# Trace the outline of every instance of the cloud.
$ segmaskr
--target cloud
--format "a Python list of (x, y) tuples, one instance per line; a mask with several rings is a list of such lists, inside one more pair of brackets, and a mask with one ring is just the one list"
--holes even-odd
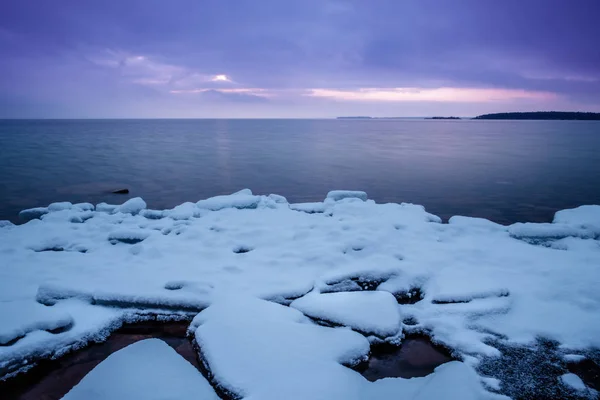
[(355, 90), (323, 89), (311, 89), (305, 94), (308, 96), (347, 101), (392, 102), (469, 102), (493, 102), (517, 100), (553, 100), (559, 98), (556, 94), (548, 92), (539, 92), (511, 89), (455, 88), (444, 87), (435, 89), (421, 88), (366, 88)]
[[(181, 0), (177, 6), (158, 0), (84, 2), (76, 0), (62, 0), (59, 5), (52, 2), (8, 2), (0, 14), (0, 93), (4, 99), (18, 96), (20, 105), (29, 103), (32, 110), (53, 101), (74, 112), (101, 109), (107, 101), (136, 112), (143, 104), (151, 115), (172, 101), (185, 102), (192, 111), (211, 97), (236, 103), (236, 109), (251, 113), (238, 98), (268, 98), (269, 113), (311, 113), (338, 112), (339, 102), (345, 107), (379, 103), (418, 103), (423, 107), (454, 103), (466, 108), (470, 101), (493, 104), (511, 102), (518, 108), (526, 101), (529, 107), (544, 109), (549, 107), (596, 108), (600, 97), (600, 52), (596, 51), (600, 28), (595, 17), (600, 11), (599, 0), (579, 0), (576, 5), (562, 0), (505, 0), (501, 2), (470, 0), (328, 0), (265, 0), (258, 2), (250, 0)], [(406, 109), (419, 114), (419, 109)]]

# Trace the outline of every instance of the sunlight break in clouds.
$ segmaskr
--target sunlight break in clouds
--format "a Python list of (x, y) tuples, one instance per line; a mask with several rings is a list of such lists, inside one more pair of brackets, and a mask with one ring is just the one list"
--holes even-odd
[(431, 89), (415, 88), (363, 88), (355, 90), (323, 89), (310, 89), (306, 95), (312, 97), (326, 98), (335, 100), (352, 101), (397, 102), (409, 101), (413, 102), (424, 101), (455, 102), (488, 102), (529, 99), (534, 100), (553, 100), (559, 98), (555, 93), (514, 89), (460, 88), (454, 88), (444, 87)]
[(218, 74), (220, 75), (216, 75), (211, 78), (211, 81), (216, 82), (232, 82), (232, 81), (227, 75), (223, 74)]

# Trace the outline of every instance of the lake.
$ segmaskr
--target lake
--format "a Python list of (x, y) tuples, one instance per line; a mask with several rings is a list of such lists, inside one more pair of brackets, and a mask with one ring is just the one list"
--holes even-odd
[[(196, 120), (0, 120), (0, 219), (18, 221), (17, 214), (21, 209), (46, 205), (55, 201), (120, 203), (131, 197), (142, 196), (151, 208), (170, 208), (181, 203), (233, 192), (248, 187), (258, 194), (276, 193), (286, 196), (290, 202), (321, 201), (330, 189), (364, 189), (376, 202), (408, 202), (422, 204), (431, 212), (446, 219), (453, 215), (484, 217), (502, 223), (521, 221), (550, 222), (555, 211), (585, 204), (600, 204), (600, 121), (499, 121), (402, 119), (394, 120)], [(130, 195), (115, 195), (110, 191), (128, 187)]]

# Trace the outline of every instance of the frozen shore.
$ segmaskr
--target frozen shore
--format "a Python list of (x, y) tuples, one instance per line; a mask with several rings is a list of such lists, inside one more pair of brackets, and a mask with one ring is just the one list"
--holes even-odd
[[(519, 223), (505, 227), (483, 219), (455, 216), (446, 225), (419, 204), (376, 204), (362, 191), (332, 191), (319, 203), (290, 204), (279, 195), (258, 196), (246, 189), (234, 194), (181, 204), (170, 210), (148, 210), (144, 201), (136, 197), (120, 205), (59, 203), (21, 212), (30, 221), (18, 226), (0, 220), (0, 374), (5, 380), (32, 367), (38, 359), (54, 357), (105, 338), (125, 322), (195, 317), (188, 331), (199, 345), (200, 355), (210, 371), (214, 385), (238, 398), (267, 399), (396, 398), (399, 392), (418, 398), (499, 398), (507, 383), (482, 373), (481, 363), (501, 356), (501, 346), (534, 346), (540, 338), (557, 342), (556, 353), (584, 355), (600, 347), (600, 267), (600, 206), (591, 205), (557, 212), (552, 224)], [(409, 333), (426, 333), (433, 341), (451, 349), (457, 360), (441, 366), (427, 378), (389, 378), (371, 382), (346, 366), (368, 358), (371, 344), (384, 343), (399, 345)], [(574, 396), (591, 397), (597, 393), (570, 375), (555, 380)], [(142, 348), (165, 350), (153, 343)], [(206, 392), (211, 387), (195, 382)]]

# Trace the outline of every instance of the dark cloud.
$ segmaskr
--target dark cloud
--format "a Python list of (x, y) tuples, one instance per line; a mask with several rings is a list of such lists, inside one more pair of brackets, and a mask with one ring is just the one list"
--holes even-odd
[[(0, 89), (3, 99), (14, 99), (29, 105), (31, 110), (53, 99), (65, 107), (108, 110), (106, 102), (130, 104), (140, 101), (155, 109), (162, 101), (179, 102), (170, 98), (172, 90), (213, 89), (184, 97), (188, 102), (229, 101), (243, 107), (245, 103), (265, 102), (265, 98), (246, 93), (220, 92), (222, 88), (263, 88), (281, 90), (313, 88), (412, 87), (487, 87), (559, 93), (564, 104), (597, 106), (600, 95), (600, 48), (596, 42), (600, 34), (600, 25), (594, 20), (600, 11), (599, 0), (505, 0), (501, 1), (483, 0), (376, 0), (372, 1), (272, 0), (185, 0), (169, 2), (154, 0), (103, 1), (65, 0), (58, 2), (24, 0), (17, 2), (3, 2), (0, 8)], [(311, 100), (299, 95), (295, 100), (282, 96), (281, 104), (297, 104)], [(214, 82), (210, 77), (226, 73), (234, 82)], [(9, 116), (8, 105), (0, 113)]]

